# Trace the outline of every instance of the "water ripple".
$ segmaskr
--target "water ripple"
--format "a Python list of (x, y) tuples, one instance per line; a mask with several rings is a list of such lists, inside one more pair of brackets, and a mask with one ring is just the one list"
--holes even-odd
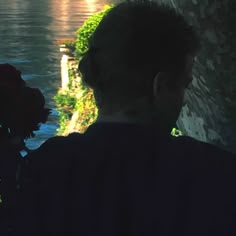
[(56, 41), (57, 39), (75, 37), (75, 32), (79, 26), (83, 23), (86, 18), (95, 12), (101, 10), (106, 1), (96, 0), (91, 1), (85, 0), (66, 0), (62, 1), (54, 0), (42, 0), (38, 1), (20, 0), (12, 0), (10, 1), (0, 1), (0, 33), (1, 37), (0, 52), (0, 63), (9, 63), (15, 66), (21, 71), (24, 78), (30, 86), (40, 88), (46, 97), (47, 106), (53, 109), (47, 124), (43, 124), (37, 133), (36, 137), (27, 141), (27, 145), (32, 149), (36, 148), (48, 138), (54, 135), (58, 127), (57, 122), (57, 113), (55, 110), (55, 105), (52, 98), (56, 93), (60, 85), (60, 53)]

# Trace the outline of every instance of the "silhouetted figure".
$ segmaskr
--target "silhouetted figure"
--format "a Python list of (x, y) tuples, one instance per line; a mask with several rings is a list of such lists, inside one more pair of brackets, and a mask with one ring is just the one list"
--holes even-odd
[(89, 128), (85, 134), (74, 133), (66, 137), (52, 137), (36, 151), (29, 156), (28, 182), (24, 184), (22, 208), (18, 233), (26, 235), (71, 235), (136, 236), (179, 235), (183, 236), (236, 235), (236, 159), (234, 155), (209, 144), (201, 142), (189, 137), (174, 137), (169, 134), (175, 125), (183, 104), (185, 90), (192, 80), (192, 68), (195, 57), (200, 47), (199, 39), (194, 30), (174, 9), (151, 1), (130, 1), (116, 5), (103, 19), (90, 39), (88, 52), (84, 56), (79, 66), (84, 82), (93, 89), (99, 110), (99, 116), (97, 122)]
[(0, 199), (0, 235), (12, 235), (14, 232), (17, 196), (19, 188), (20, 181), (19, 179), (20, 173), (26, 164), (26, 159), (22, 159), (20, 152), (21, 150), (29, 151), (25, 146), (24, 140), (34, 136), (34, 131), (39, 129), (40, 123), (46, 122), (50, 109), (44, 108), (45, 104), (44, 96), (42, 94), (38, 89), (27, 87), (25, 82), (21, 77), (21, 72), (11, 65), (9, 64), (0, 64)]

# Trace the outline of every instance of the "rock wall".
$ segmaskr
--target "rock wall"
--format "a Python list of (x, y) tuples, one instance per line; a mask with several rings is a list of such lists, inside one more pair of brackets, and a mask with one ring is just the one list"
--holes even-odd
[(192, 89), (187, 95), (187, 105), (183, 107), (181, 114), (177, 122), (178, 128), (193, 137), (199, 140), (215, 144), (229, 151), (236, 153), (236, 13), (236, 0), (170, 0), (161, 0), (161, 1), (172, 5), (181, 13), (185, 16), (188, 21), (195, 26), (201, 36), (202, 44), (202, 48), (200, 53), (196, 59), (193, 75), (194, 79)]

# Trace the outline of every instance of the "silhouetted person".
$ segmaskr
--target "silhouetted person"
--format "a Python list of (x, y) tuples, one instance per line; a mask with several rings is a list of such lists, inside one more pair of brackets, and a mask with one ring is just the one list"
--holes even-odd
[(0, 235), (12, 235), (14, 232), (17, 195), (17, 189), (20, 189), (18, 176), (26, 164), (26, 159), (22, 159), (20, 151), (24, 150), (29, 151), (25, 146), (24, 140), (34, 136), (34, 131), (39, 129), (40, 123), (46, 122), (50, 109), (44, 108), (45, 102), (44, 97), (38, 89), (27, 87), (25, 82), (21, 77), (21, 72), (13, 66), (9, 64), (0, 64), (0, 199)]
[(35, 152), (29, 155), (30, 168), (28, 174), (28, 182), (25, 186), (23, 196), (25, 196), (18, 233), (33, 235), (83, 235), (124, 236), (179, 235), (183, 236), (236, 235), (236, 160), (234, 155), (209, 144), (201, 142), (189, 137), (174, 137), (169, 134), (174, 127), (184, 101), (185, 90), (192, 80), (192, 69), (195, 57), (200, 47), (199, 39), (194, 30), (174, 9), (154, 2), (144, 1), (133, 1), (118, 4), (105, 16), (90, 39), (88, 52), (84, 56), (79, 66), (84, 82), (94, 90), (96, 101), (99, 108), (99, 116), (97, 122), (88, 128), (85, 134), (74, 133), (66, 137), (55, 137), (48, 140)]

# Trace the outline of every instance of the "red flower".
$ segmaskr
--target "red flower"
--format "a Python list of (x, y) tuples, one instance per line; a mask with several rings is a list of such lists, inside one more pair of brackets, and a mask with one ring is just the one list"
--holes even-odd
[(7, 64), (0, 64), (0, 124), (4, 130), (10, 130), (9, 135), (13, 137), (18, 136), (24, 138), (34, 137), (33, 131), (38, 130), (41, 123), (46, 123), (50, 110), (49, 108), (44, 108), (45, 104), (45, 100), (43, 95), (39, 89), (27, 87), (25, 81), (21, 77), (21, 72), (11, 65)]
[(0, 64), (0, 87), (4, 86), (5, 87), (14, 89), (18, 89), (24, 86), (25, 86), (25, 82), (22, 78), (21, 76), (21, 72), (18, 70), (13, 66), (9, 64)]
[(50, 109), (46, 108), (44, 108), (45, 104), (45, 100), (43, 95), (39, 89), (35, 88), (26, 87), (22, 89), (20, 99), (17, 104), (15, 112), (16, 112), (15, 116), (13, 116), (17, 118), (13, 121), (14, 125), (11, 131), (16, 135), (21, 135), (25, 138), (34, 137), (34, 135), (33, 131), (35, 131), (39, 129), (40, 125), (40, 123), (44, 123), (47, 121), (49, 113), (50, 113)]

